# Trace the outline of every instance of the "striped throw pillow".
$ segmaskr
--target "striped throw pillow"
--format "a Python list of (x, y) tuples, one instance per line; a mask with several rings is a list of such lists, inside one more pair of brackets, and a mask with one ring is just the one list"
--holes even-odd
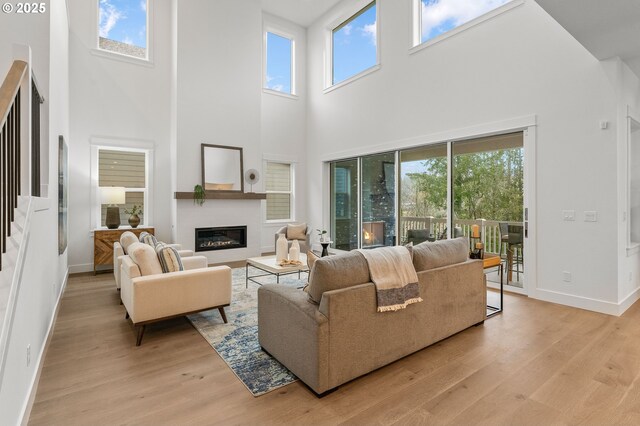
[(147, 232), (142, 232), (139, 237), (139, 241), (143, 243), (147, 244), (154, 248), (155, 248), (158, 242), (155, 236), (154, 235)]
[(179, 254), (176, 249), (165, 244), (161, 242), (155, 246), (158, 257), (163, 273), (182, 271), (185, 270)]

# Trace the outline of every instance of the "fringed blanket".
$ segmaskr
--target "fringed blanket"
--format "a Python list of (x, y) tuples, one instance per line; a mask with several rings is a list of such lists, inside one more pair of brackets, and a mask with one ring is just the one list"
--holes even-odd
[(377, 299), (377, 312), (394, 311), (405, 308), (410, 304), (423, 301), (419, 294), (418, 277), (412, 262), (411, 255), (405, 246), (396, 246), (394, 247), (383, 247), (370, 250), (358, 250), (367, 261), (372, 282), (376, 285)]

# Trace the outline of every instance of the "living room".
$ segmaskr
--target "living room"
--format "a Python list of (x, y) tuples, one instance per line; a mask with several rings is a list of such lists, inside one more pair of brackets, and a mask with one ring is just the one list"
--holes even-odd
[[(549, 397), (562, 389), (586, 396), (578, 405), (605, 389), (593, 385), (586, 394), (578, 392), (582, 378), (563, 388), (554, 377), (589, 359), (599, 368), (632, 343), (622, 337), (588, 359), (586, 353), (619, 323), (630, 337), (640, 295), (640, 254), (635, 237), (640, 215), (635, 205), (636, 173), (635, 123), (640, 122), (640, 49), (633, 36), (616, 34), (617, 27), (632, 33), (639, 11), (633, 1), (623, 2), (602, 16), (603, 5), (541, 0), (484, 1), (481, 13), (463, 1), (249, 0), (129, 1), (144, 12), (143, 58), (120, 54), (100, 46), (100, 39), (127, 19), (118, 0), (44, 2), (43, 13), (4, 12), (0, 17), (0, 69), (4, 78), (15, 60), (25, 60), (41, 94), (41, 195), (24, 209), (31, 226), (23, 239), (29, 243), (3, 255), (0, 411), (7, 423), (68, 423), (346, 422), (363, 423), (405, 421), (409, 423), (433, 421), (461, 423), (473, 412), (471, 403), (449, 411), (444, 409), (466, 394), (477, 411), (517, 388), (512, 376), (524, 366), (535, 367), (544, 351), (565, 354), (565, 344), (581, 344), (578, 354), (546, 369), (537, 388), (512, 391), (524, 395), (523, 404), (486, 417), (515, 416), (523, 408), (550, 416), (539, 419), (575, 419)], [(94, 253), (95, 230), (103, 228), (107, 205), (101, 203), (100, 151), (144, 152), (144, 188), (135, 188), (142, 198), (141, 227), (152, 227), (157, 239), (195, 252), (196, 229), (246, 226), (246, 247), (199, 252), (210, 266), (229, 265), (236, 281), (247, 259), (275, 252), (274, 235), (287, 223), (306, 223), (314, 250), (320, 250), (316, 228), (336, 239), (335, 214), (331, 183), (332, 163), (390, 153), (395, 160), (387, 171), (400, 179), (402, 151), (440, 145), (452, 163), (457, 142), (520, 133), (524, 158), (522, 218), (529, 234), (522, 242), (527, 264), (521, 288), (505, 294), (505, 311), (485, 323), (346, 384), (320, 400), (300, 381), (255, 398), (190, 323), (181, 317), (149, 326), (140, 347), (135, 346), (135, 331), (122, 306), (109, 265), (98, 268)], [(195, 185), (205, 185), (203, 144), (241, 148), (240, 198), (208, 195), (201, 206), (192, 199)], [(373, 63), (338, 82), (333, 76), (334, 36), (363, 12), (374, 10), (374, 26), (352, 26), (345, 30), (367, 42)], [(271, 85), (266, 50), (268, 33), (291, 40), (289, 87)], [(282, 192), (268, 186), (269, 166), (286, 165), (290, 182), (285, 194), (290, 217), (268, 218), (266, 194)], [(68, 147), (67, 247), (58, 254), (59, 136)], [(424, 8), (442, 3), (437, 12), (455, 22), (452, 10), (464, 10), (465, 21), (428, 39)], [(443, 385), (425, 390), (428, 395), (401, 414), (390, 414), (416, 379), (423, 384), (442, 375)], [(135, 416), (119, 412), (118, 386), (108, 375), (127, 382), (125, 395), (150, 398), (140, 405), (127, 402)], [(178, 394), (150, 395), (147, 390), (172, 387), (201, 393), (192, 405)], [(506, 392), (479, 390), (483, 375), (498, 377)], [(448, 235), (455, 236), (451, 189), (445, 189)], [(109, 357), (140, 368), (141, 376), (112, 368)], [(158, 363), (167, 371), (145, 370), (143, 359)], [(120, 204), (122, 230), (127, 227), (125, 211), (134, 203)], [(22, 262), (20, 277), (8, 266), (14, 257)], [(457, 384), (474, 389), (444, 398)], [(201, 401), (207, 393), (220, 400), (209, 408)], [(393, 397), (376, 396), (378, 387), (392, 388)], [(491, 341), (513, 358), (492, 354)], [(251, 185), (244, 173), (254, 169), (260, 177)], [(622, 362), (624, 374), (635, 372), (636, 366)], [(165, 407), (153, 418), (152, 401)], [(202, 375), (207, 386), (190, 383)], [(505, 362), (504, 372), (490, 365)], [(554, 317), (566, 327), (555, 330)], [(447, 369), (455, 365), (462, 377)], [(525, 350), (540, 343), (539, 351)]]

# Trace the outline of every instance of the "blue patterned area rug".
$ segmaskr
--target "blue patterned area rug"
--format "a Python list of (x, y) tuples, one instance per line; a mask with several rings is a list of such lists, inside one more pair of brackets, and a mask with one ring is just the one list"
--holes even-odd
[[(232, 271), (233, 288), (231, 305), (225, 309), (229, 324), (224, 324), (217, 309), (187, 316), (196, 329), (210, 344), (247, 388), (255, 396), (259, 396), (299, 380), (294, 375), (275, 359), (261, 349), (258, 340), (257, 301), (257, 284), (249, 282), (249, 288), (245, 290), (245, 268), (237, 268)], [(306, 283), (306, 274), (302, 273), (302, 280), (297, 280), (297, 274), (280, 277), (280, 285), (300, 287)], [(261, 283), (276, 283), (275, 277), (259, 277)], [(255, 270), (249, 273), (256, 274)]]

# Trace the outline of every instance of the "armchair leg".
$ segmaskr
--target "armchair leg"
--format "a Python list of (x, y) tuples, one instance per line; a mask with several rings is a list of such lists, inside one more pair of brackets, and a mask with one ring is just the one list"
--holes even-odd
[(224, 312), (224, 307), (219, 307), (218, 309), (220, 313), (224, 323), (228, 323), (228, 322), (225, 311)]
[(136, 346), (140, 346), (141, 344), (141, 343), (145, 329), (145, 325), (143, 325), (137, 327), (137, 332), (138, 330), (137, 337)]

